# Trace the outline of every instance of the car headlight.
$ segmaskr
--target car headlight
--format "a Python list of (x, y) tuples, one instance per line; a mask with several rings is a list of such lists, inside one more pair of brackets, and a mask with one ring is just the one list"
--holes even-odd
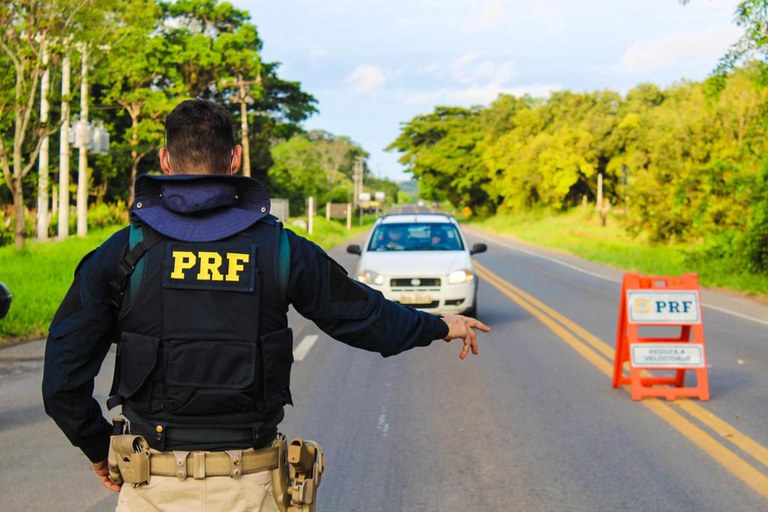
[(460, 284), (469, 282), (474, 279), (474, 274), (468, 269), (463, 269), (455, 271), (448, 274), (448, 284)]
[(383, 285), (385, 280), (384, 276), (372, 270), (365, 269), (357, 276), (357, 280), (363, 283), (368, 284)]

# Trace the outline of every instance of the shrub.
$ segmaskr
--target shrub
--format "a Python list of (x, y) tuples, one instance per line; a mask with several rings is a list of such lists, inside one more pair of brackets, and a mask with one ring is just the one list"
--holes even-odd
[(128, 219), (128, 211), (124, 202), (119, 200), (115, 203), (100, 203), (90, 208), (87, 215), (89, 228), (102, 228), (117, 225), (123, 225), (127, 223)]

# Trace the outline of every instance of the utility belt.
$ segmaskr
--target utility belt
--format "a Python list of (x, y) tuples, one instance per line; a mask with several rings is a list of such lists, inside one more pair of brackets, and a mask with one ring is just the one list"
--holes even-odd
[(108, 461), (110, 480), (118, 484), (131, 484), (136, 487), (150, 482), (152, 476), (176, 477), (181, 480), (188, 478), (201, 479), (212, 477), (227, 477), (239, 479), (242, 475), (266, 471), (271, 471), (273, 493), (281, 512), (315, 512), (316, 494), (324, 468), (324, 456), (317, 442), (295, 438), (288, 443), (282, 434), (278, 434), (269, 447), (258, 449), (211, 451), (195, 451), (175, 450), (171, 452), (161, 452), (151, 448), (143, 435), (131, 434), (118, 434), (111, 437)]
[(252, 448), (258, 449), (268, 447), (277, 436), (277, 428), (245, 427), (228, 427), (224, 426), (206, 427), (179, 425), (164, 423), (155, 424), (143, 421), (134, 414), (130, 414), (130, 422), (120, 418), (115, 418), (114, 431), (115, 435), (126, 432), (143, 436), (152, 448), (159, 451), (186, 450), (199, 450), (202, 445), (208, 449), (219, 446), (225, 447)]

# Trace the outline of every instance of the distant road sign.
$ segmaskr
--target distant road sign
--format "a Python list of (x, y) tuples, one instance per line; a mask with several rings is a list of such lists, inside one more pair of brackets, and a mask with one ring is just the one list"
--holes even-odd
[(270, 209), (270, 213), (276, 217), (283, 222), (287, 222), (289, 215), (289, 199), (273, 198), (270, 199), (271, 204)]

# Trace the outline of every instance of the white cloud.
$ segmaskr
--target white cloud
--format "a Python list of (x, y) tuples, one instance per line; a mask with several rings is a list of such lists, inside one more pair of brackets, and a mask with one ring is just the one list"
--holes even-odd
[(487, 0), (481, 8), (476, 16), (469, 21), (468, 26), (471, 31), (480, 31), (492, 29), (498, 27), (502, 21), (506, 8), (506, 0)]
[(562, 89), (559, 84), (535, 84), (515, 86), (503, 86), (493, 83), (484, 85), (474, 85), (463, 88), (445, 88), (435, 91), (424, 93), (414, 93), (406, 97), (404, 103), (412, 105), (435, 105), (439, 104), (484, 105), (490, 104), (501, 94), (508, 94), (516, 96), (521, 96), (528, 94), (534, 97), (547, 97), (554, 91)]
[(470, 52), (453, 59), (432, 63), (415, 73), (429, 76), (442, 85), (431, 91), (407, 93), (403, 102), (410, 105), (458, 104), (465, 105), (488, 104), (495, 100), (499, 94), (504, 93), (520, 96), (530, 94), (536, 97), (544, 97), (561, 88), (559, 84), (545, 84), (515, 85), (513, 81), (517, 75), (513, 61), (509, 60), (498, 62), (491, 60), (480, 60), (477, 54)]
[(625, 73), (632, 74), (656, 71), (691, 61), (699, 63), (715, 62), (740, 35), (740, 31), (737, 27), (727, 26), (691, 32), (687, 32), (672, 34), (648, 40), (641, 40), (634, 43), (625, 51), (620, 60), (619, 70)]
[(387, 79), (385, 72), (381, 67), (372, 65), (358, 65), (352, 73), (347, 76), (346, 80), (351, 83), (354, 90), (365, 93), (373, 91), (382, 85)]
[(476, 54), (470, 52), (450, 61), (434, 62), (416, 73), (430, 75), (436, 78), (468, 85), (481, 83), (504, 84), (515, 77), (516, 73), (513, 61), (509, 60), (498, 63), (489, 60), (479, 61)]

